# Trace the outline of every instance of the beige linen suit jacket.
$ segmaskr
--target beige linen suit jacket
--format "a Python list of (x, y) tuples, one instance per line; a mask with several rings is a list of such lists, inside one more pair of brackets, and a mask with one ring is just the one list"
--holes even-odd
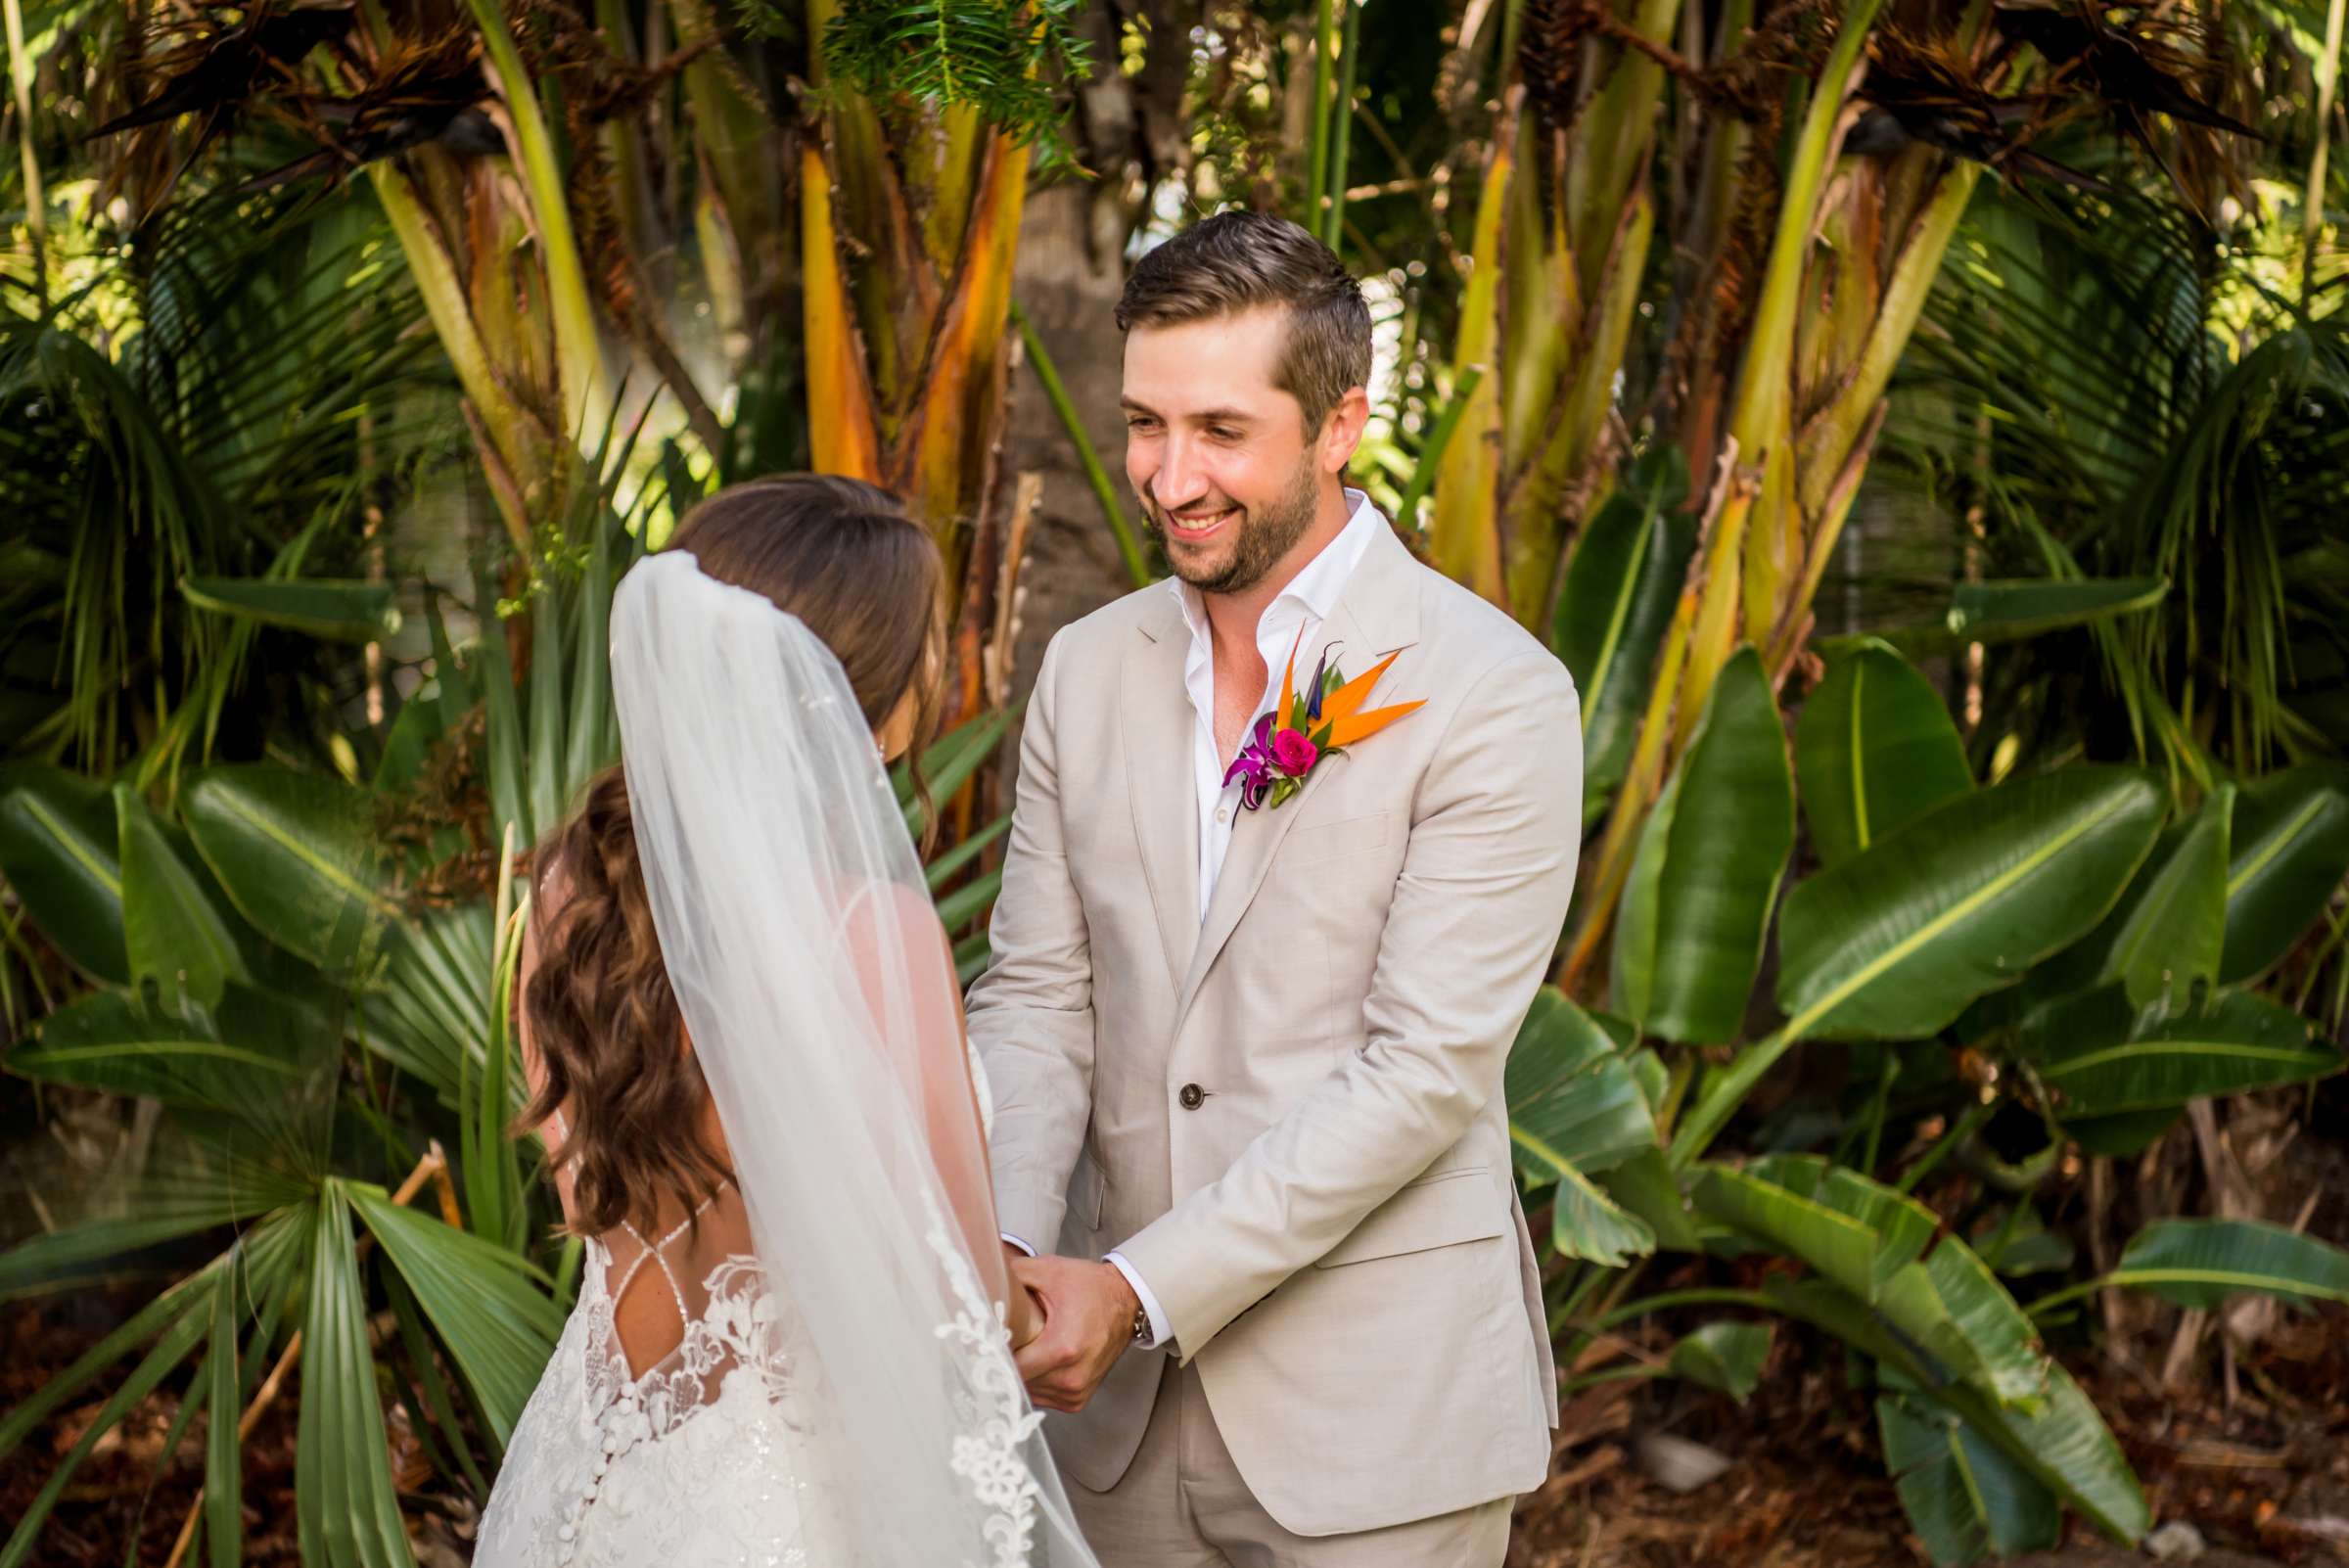
[[(994, 960), (969, 995), (969, 1026), (996, 1102), (991, 1151), (1003, 1228), (1073, 1258), (1118, 1250), (1152, 1288), (1243, 1478), (1277, 1524), (1301, 1536), (1335, 1536), (1431, 1517), (1534, 1489), (1544, 1477), (1558, 1400), (1536, 1262), (1514, 1188), (1502, 1079), (1505, 1057), (1553, 951), (1572, 889), (1580, 834), (1581, 747), (1576, 692), (1558, 661), (1503, 614), (1423, 566), (1383, 527), (1297, 663), (1301, 682), (1327, 646), (1353, 674), (1400, 649), (1368, 706), (1423, 699), (1426, 707), (1320, 764), (1287, 805), (1240, 814), (1209, 909), (1198, 910), (1193, 713), (1183, 681), (1189, 631), (1168, 584), (1138, 591), (1061, 630), (1049, 644), (1025, 722), (1014, 821), (991, 933)], [(1047, 1434), (1066, 1474), (1096, 1492), (1114, 1487), (1137, 1449), (1169, 1359), (1138, 1347), (1125, 1353), (1082, 1414), (1047, 1418)]]

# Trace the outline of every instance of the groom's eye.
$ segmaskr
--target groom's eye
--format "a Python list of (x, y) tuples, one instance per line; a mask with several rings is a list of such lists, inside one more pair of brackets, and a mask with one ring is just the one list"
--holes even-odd
[(1235, 429), (1228, 427), (1210, 427), (1209, 434), (1214, 439), (1230, 441), (1239, 439), (1242, 433)]

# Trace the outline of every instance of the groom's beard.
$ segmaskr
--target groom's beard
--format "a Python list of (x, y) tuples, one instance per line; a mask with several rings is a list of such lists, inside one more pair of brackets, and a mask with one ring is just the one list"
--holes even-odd
[(1145, 485), (1142, 491), (1147, 527), (1158, 538), (1176, 576), (1200, 593), (1226, 594), (1245, 592), (1260, 582), (1313, 526), (1317, 506), (1315, 476), (1312, 462), (1300, 462), (1289, 490), (1264, 510), (1244, 509), (1233, 530), (1229, 555), (1220, 566), (1191, 564), (1184, 559), (1166, 533), (1163, 509)]

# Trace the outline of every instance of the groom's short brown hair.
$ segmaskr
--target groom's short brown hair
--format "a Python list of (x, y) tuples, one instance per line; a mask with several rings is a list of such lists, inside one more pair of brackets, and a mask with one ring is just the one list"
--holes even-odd
[(1300, 225), (1276, 215), (1233, 209), (1210, 217), (1143, 254), (1128, 279), (1115, 316), (1120, 330), (1187, 323), (1274, 304), (1286, 308), (1289, 326), (1276, 372), (1276, 385), (1299, 401), (1309, 436), (1318, 432), (1326, 415), (1351, 388), (1367, 385), (1372, 355), (1370, 315), (1358, 283), (1328, 247)]

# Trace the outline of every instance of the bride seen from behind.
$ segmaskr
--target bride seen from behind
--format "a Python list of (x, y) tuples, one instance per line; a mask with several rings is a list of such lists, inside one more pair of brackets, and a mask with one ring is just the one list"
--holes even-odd
[(928, 738), (942, 650), (938, 557), (930, 536), (878, 488), (846, 479), (794, 476), (729, 487), (689, 513), (670, 548), (634, 568), (614, 600), (613, 676), (625, 761), (591, 783), (581, 807), (540, 853), (517, 992), (531, 1101), (521, 1122), (544, 1139), (567, 1228), (586, 1241), (574, 1315), (515, 1433), (479, 1535), (481, 1565), (859, 1564), (1088, 1564), (1008, 1354), (1040, 1328), (1035, 1301), (1006, 1281), (988, 1175), (985, 1084), (967, 1044), (950, 953), (883, 765)]

